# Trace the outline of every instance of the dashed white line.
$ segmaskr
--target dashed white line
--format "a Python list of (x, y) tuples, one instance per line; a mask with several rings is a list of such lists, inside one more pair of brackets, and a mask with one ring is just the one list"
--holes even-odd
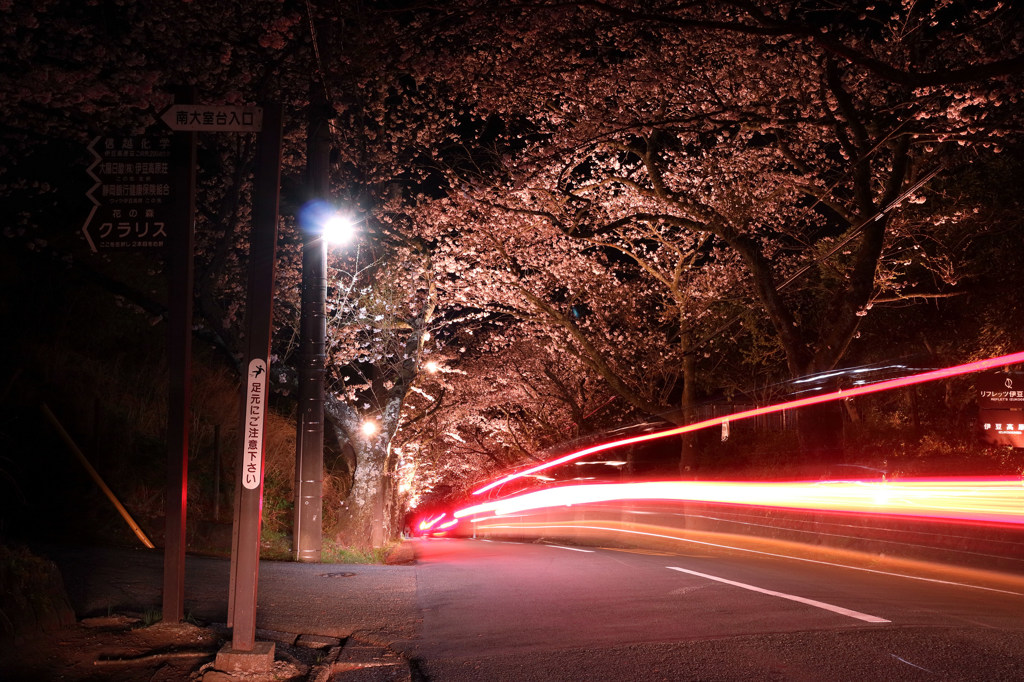
[(892, 622), (886, 619), (859, 612), (842, 607), (790, 594), (771, 590), (710, 575), (674, 566), (667, 566), (668, 569), (681, 572), (756, 592), (801, 603), (871, 623), (885, 623)]
[[(595, 530), (605, 530), (622, 533), (661, 538), (699, 545), (720, 548), (829, 566), (839, 567), (864, 572), (926, 582), (947, 585), (1020, 596), (1024, 593), (979, 585), (886, 571), (790, 555), (769, 552), (734, 546), (691, 539), (678, 536), (640, 531), (597, 526), (561, 525), (545, 525), (535, 527), (544, 529), (559, 528), (585, 528)], [(516, 528), (531, 528), (526, 525), (521, 525)], [(507, 526), (493, 526), (499, 528)]]
[(594, 550), (583, 549), (579, 548), (563, 546), (545, 543), (545, 546), (562, 549), (573, 551), (589, 553), (593, 553)]

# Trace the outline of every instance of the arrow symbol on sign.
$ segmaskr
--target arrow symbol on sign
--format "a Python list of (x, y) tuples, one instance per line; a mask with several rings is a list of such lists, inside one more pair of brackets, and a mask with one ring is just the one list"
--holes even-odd
[(93, 203), (90, 212), (83, 225), (82, 231), (90, 247), (93, 252), (98, 252), (96, 245), (89, 233), (89, 226), (101, 202), (94, 195), (97, 189), (101, 187), (102, 183), (100, 179), (93, 171), (103, 158), (96, 150), (96, 146), (102, 138), (98, 136), (91, 141), (87, 148), (90, 153), (94, 156), (94, 161), (87, 169), (87, 173), (95, 182), (86, 195)]

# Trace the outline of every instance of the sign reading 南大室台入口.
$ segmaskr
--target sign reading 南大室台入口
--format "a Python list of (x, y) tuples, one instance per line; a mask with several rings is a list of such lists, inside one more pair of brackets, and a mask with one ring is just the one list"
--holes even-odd
[(261, 132), (263, 108), (254, 106), (231, 106), (175, 104), (162, 113), (161, 119), (171, 130), (178, 131), (207, 132)]

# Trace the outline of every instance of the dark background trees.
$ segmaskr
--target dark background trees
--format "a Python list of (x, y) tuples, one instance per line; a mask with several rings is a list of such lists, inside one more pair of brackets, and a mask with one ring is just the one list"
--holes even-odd
[[(149, 129), (179, 83), (195, 84), (204, 103), (284, 102), (286, 127), (274, 353), (282, 381), (275, 407), (287, 425), (298, 315), (299, 243), (295, 217), (309, 196), (305, 178), (307, 125), (316, 120), (329, 129), (332, 195), (361, 221), (360, 245), (332, 255), (329, 420), (329, 525), (341, 539), (394, 532), (402, 507), (417, 498), (460, 495), (476, 477), (535, 458), (560, 442), (643, 421), (690, 422), (711, 404), (759, 402), (787, 394), (790, 380), (839, 368), (901, 360), (918, 367), (947, 364), (1021, 348), (1020, 237), (1022, 35), (1020, 9), (1005, 3), (856, 4), (841, 8), (821, 3), (525, 3), (464, 0), (441, 7), (264, 0), (255, 3), (82, 3), (57, 1), (1, 7), (0, 190), (4, 204), (5, 400), (21, 405), (64, 391), (70, 423), (90, 434), (91, 392), (108, 364), (131, 376), (162, 377), (161, 332), (167, 301), (160, 257), (154, 254), (90, 254), (78, 231), (87, 210), (86, 143), (94, 135), (129, 135)], [(201, 373), (231, 382), (240, 360), (253, 144), (246, 136), (202, 137), (195, 321)], [(864, 452), (850, 431), (916, 422), (947, 438), (970, 433), (969, 391), (962, 385), (941, 395), (894, 396), (894, 409), (818, 413), (801, 433), (811, 461), (841, 463)], [(684, 443), (681, 465), (702, 476), (742, 462), (751, 476), (771, 461), (771, 438), (749, 441)], [(159, 400), (148, 399), (151, 426), (140, 427), (117, 380), (102, 389), (122, 428), (159, 442)], [(134, 437), (107, 447), (114, 470), (146, 449)], [(11, 449), (22, 459), (28, 442), (18, 427)], [(368, 419), (383, 427), (371, 440), (360, 435)]]

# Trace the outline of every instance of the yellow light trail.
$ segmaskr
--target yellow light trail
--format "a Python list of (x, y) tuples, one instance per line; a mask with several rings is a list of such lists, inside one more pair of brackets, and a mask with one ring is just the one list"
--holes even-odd
[(1021, 478), (969, 477), (860, 481), (721, 482), (715, 481), (666, 481), (559, 486), (467, 507), (454, 512), (456, 519), (483, 514), (506, 515), (540, 509), (605, 502), (646, 501), (702, 502), (824, 511), (907, 516), (1007, 524), (1024, 524), (1024, 482)]

